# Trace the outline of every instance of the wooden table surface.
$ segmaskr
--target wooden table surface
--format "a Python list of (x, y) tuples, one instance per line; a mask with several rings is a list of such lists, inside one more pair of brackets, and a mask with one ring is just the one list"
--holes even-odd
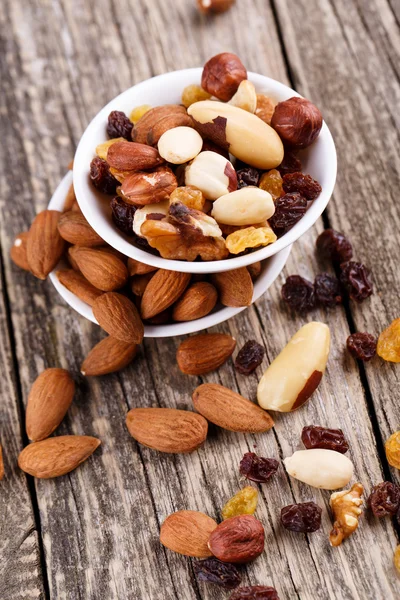
[[(256, 447), (260, 455), (283, 458), (301, 447), (300, 432), (306, 423), (342, 428), (350, 444), (357, 479), (369, 490), (384, 479), (400, 482), (400, 473), (388, 466), (382, 444), (400, 424), (400, 367), (377, 359), (360, 366), (344, 351), (346, 338), (353, 330), (378, 333), (400, 314), (399, 290), (400, 212), (400, 108), (400, 3), (390, 0), (241, 0), (228, 13), (212, 19), (199, 16), (191, 0), (2, 0), (0, 12), (1, 50), (1, 180), (0, 196), (1, 218), (0, 345), (2, 372), (0, 383), (0, 439), (4, 448), (6, 475), (0, 486), (0, 599), (5, 600), (183, 600), (228, 598), (227, 592), (196, 582), (191, 560), (164, 549), (158, 542), (159, 526), (168, 514), (180, 509), (198, 509), (218, 519), (222, 504), (242, 486), (237, 467), (243, 453)], [(248, 379), (235, 372), (232, 362), (202, 379), (180, 374), (173, 356), (181, 339), (145, 340), (134, 363), (120, 374), (88, 379), (79, 375), (80, 364), (91, 347), (104, 336), (98, 327), (81, 318), (61, 300), (50, 283), (37, 280), (10, 263), (9, 250), (15, 234), (27, 229), (35, 214), (45, 208), (66, 167), (87, 124), (102, 106), (127, 87), (164, 71), (202, 65), (208, 57), (225, 50), (236, 52), (248, 68), (287, 83), (319, 105), (335, 139), (338, 153), (338, 176), (334, 195), (322, 220), (295, 245), (283, 275), (255, 306), (214, 330), (232, 333), (240, 348), (248, 338), (255, 338), (267, 347), (264, 364)], [(275, 478), (259, 487), (260, 496), (257, 514), (266, 528), (266, 549), (262, 556), (243, 570), (244, 583), (274, 585), (281, 599), (322, 600), (393, 600), (400, 597), (400, 580), (392, 563), (399, 532), (390, 520), (363, 516), (358, 532), (337, 549), (329, 547), (329, 492), (319, 491), (289, 478), (282, 467)], [(204, 447), (191, 455), (162, 455), (136, 444), (125, 428), (126, 411), (134, 406), (191, 407), (190, 393), (200, 381), (220, 382), (254, 400), (258, 377), (302, 323), (313, 318), (330, 324), (332, 348), (326, 375), (311, 401), (296, 413), (277, 415), (274, 431), (263, 435), (241, 435), (213, 428)], [(76, 471), (54, 480), (34, 480), (17, 469), (17, 455), (27, 442), (24, 426), (24, 408), (31, 383), (45, 367), (70, 368), (78, 385), (75, 400), (57, 434), (92, 434), (102, 439), (102, 447)], [(291, 314), (280, 304), (280, 289), (286, 275), (297, 273), (309, 278), (329, 267), (316, 258), (313, 245), (320, 230), (331, 225), (351, 237), (358, 257), (372, 268), (376, 293), (362, 305), (351, 303), (335, 310), (318, 310), (304, 319)], [(287, 532), (278, 524), (281, 506), (310, 499), (324, 507), (322, 530), (309, 536)]]

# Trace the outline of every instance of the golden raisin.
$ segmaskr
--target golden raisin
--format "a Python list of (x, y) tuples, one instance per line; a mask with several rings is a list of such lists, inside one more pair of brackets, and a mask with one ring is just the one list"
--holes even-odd
[(120, 138), (113, 138), (106, 141), (100, 144), (96, 147), (96, 153), (98, 157), (104, 160), (107, 160), (107, 154), (109, 147), (113, 144), (117, 142), (123, 141), (127, 141), (122, 137), (118, 137)]
[(261, 119), (269, 125), (270, 125), (271, 121), (275, 108), (276, 104), (271, 98), (264, 94), (257, 94), (257, 105), (255, 114)]
[(192, 84), (185, 87), (182, 93), (182, 104), (187, 108), (192, 104), (196, 102), (201, 101), (207, 100), (211, 98), (211, 95), (198, 85)]
[(142, 116), (152, 108), (150, 105), (144, 104), (146, 105), (141, 105), (137, 107), (132, 110), (129, 116), (130, 121), (136, 124)]
[(276, 169), (272, 169), (261, 176), (259, 183), (259, 187), (265, 191), (270, 193), (274, 201), (278, 198), (283, 195), (283, 181), (280, 172)]
[(236, 231), (230, 234), (225, 240), (226, 246), (230, 253), (234, 254), (238, 254), (249, 248), (255, 248), (261, 246), (265, 246), (276, 241), (277, 237), (270, 227), (261, 227), (257, 228), (253, 227), (247, 227), (247, 228)]
[(130, 171), (122, 171), (113, 167), (110, 167), (110, 171), (112, 175), (116, 178), (118, 182), (122, 184), (125, 178), (132, 174), (134, 172)]
[(394, 564), (396, 569), (400, 574), (400, 545), (398, 545), (395, 550), (394, 555)]
[(203, 194), (199, 189), (194, 186), (187, 185), (189, 186), (181, 186), (175, 189), (172, 193), (170, 197), (170, 204), (176, 202), (180, 202), (184, 204), (188, 207), (196, 210), (203, 211), (205, 204), (205, 198)]
[(232, 497), (224, 506), (221, 512), (223, 520), (233, 517), (246, 514), (251, 516), (256, 510), (258, 498), (258, 493), (256, 489), (250, 486), (246, 486)]
[(385, 444), (386, 457), (390, 465), (400, 470), (400, 430), (391, 435), (387, 440)]
[(387, 361), (398, 363), (400, 362), (400, 318), (397, 318), (379, 335), (377, 346), (377, 354), (382, 358)]

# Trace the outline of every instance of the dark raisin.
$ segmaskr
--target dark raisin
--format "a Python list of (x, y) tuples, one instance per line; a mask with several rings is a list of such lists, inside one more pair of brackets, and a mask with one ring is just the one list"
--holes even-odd
[(395, 515), (400, 508), (400, 487), (390, 482), (385, 481), (373, 487), (370, 495), (367, 501), (368, 506), (370, 507), (374, 515), (379, 518), (389, 515), (391, 516)]
[(328, 307), (333, 307), (342, 302), (340, 283), (336, 277), (326, 273), (322, 273), (316, 276), (314, 284), (315, 293), (317, 301), (322, 305)]
[(254, 340), (250, 340), (246, 342), (239, 352), (236, 358), (235, 363), (235, 367), (238, 372), (244, 375), (248, 375), (252, 373), (261, 363), (263, 359), (265, 352), (264, 347)]
[(288, 530), (301, 533), (309, 533), (317, 531), (321, 525), (321, 521), (322, 509), (313, 502), (305, 502), (307, 503), (292, 504), (281, 509), (281, 523)]
[(241, 576), (239, 571), (233, 564), (221, 562), (215, 558), (210, 558), (203, 560), (194, 562), (193, 567), (195, 573), (199, 581), (213, 583), (225, 589), (235, 589), (241, 582)]
[(280, 600), (277, 592), (274, 587), (257, 585), (258, 586), (248, 586), (239, 588), (233, 592), (229, 599), (230, 600)]
[(359, 332), (350, 335), (347, 339), (346, 345), (348, 350), (353, 357), (360, 360), (367, 361), (371, 360), (376, 354), (377, 342), (376, 338), (373, 335), (366, 332)]
[(314, 285), (309, 281), (298, 275), (292, 275), (287, 278), (285, 283), (282, 287), (281, 294), (284, 301), (289, 307), (298, 312), (303, 313), (313, 309), (315, 306), (315, 294)]
[(340, 280), (347, 290), (352, 299), (360, 303), (362, 302), (372, 294), (373, 290), (373, 286), (370, 277), (370, 271), (364, 264), (357, 262), (349, 261), (340, 265), (341, 271)]
[(252, 167), (246, 167), (248, 168), (243, 168), (237, 171), (238, 189), (248, 186), (258, 186), (259, 181), (260, 177), (260, 172), (256, 168)]
[(300, 172), (293, 173), (286, 173), (283, 177), (283, 188), (286, 193), (298, 192), (305, 198), (310, 201), (311, 201), (318, 197), (322, 189), (319, 183), (310, 176)]
[(90, 178), (95, 188), (101, 192), (107, 194), (115, 194), (117, 186), (119, 186), (119, 183), (110, 172), (108, 163), (104, 160), (96, 156), (90, 163)]
[(275, 201), (275, 213), (269, 220), (269, 224), (278, 237), (282, 235), (292, 228), (304, 215), (308, 208), (308, 202), (301, 194), (296, 192), (283, 195)]
[(302, 429), (301, 439), (304, 445), (308, 449), (313, 449), (315, 448), (332, 450), (344, 454), (348, 451), (349, 447), (347, 442), (341, 429), (332, 429), (316, 426), (307, 426)]
[(301, 161), (293, 151), (285, 150), (284, 158), (281, 164), (277, 168), (283, 177), (285, 175), (289, 173), (301, 172), (302, 166)]
[(107, 133), (110, 138), (117, 138), (122, 137), (126, 139), (131, 141), (131, 135), (133, 124), (123, 111), (112, 111), (108, 117)]
[(252, 481), (260, 483), (265, 482), (273, 475), (275, 474), (279, 466), (279, 462), (275, 459), (261, 457), (251, 452), (244, 453), (244, 455), (240, 463), (239, 469), (240, 473), (248, 479)]
[(351, 260), (353, 253), (352, 246), (349, 240), (341, 233), (333, 229), (327, 229), (318, 236), (316, 242), (316, 246), (319, 253), (325, 258), (329, 258), (334, 263), (342, 263)]
[(111, 200), (110, 204), (112, 212), (112, 218), (116, 226), (124, 233), (128, 235), (133, 236), (133, 223), (135, 211), (137, 210), (136, 207), (123, 201), (119, 196), (117, 196)]

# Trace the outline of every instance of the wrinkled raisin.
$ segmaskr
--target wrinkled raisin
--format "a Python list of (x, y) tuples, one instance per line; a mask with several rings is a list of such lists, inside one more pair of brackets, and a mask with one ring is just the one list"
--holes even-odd
[(108, 163), (104, 160), (96, 156), (90, 163), (90, 178), (94, 186), (101, 192), (107, 194), (114, 194), (119, 183), (110, 172)]
[(270, 225), (278, 237), (282, 235), (292, 228), (304, 215), (308, 208), (308, 202), (301, 194), (296, 192), (283, 195), (276, 200), (275, 205), (275, 213), (269, 220)]
[(239, 469), (240, 473), (248, 479), (260, 483), (266, 482), (271, 476), (275, 474), (279, 466), (279, 462), (275, 459), (261, 457), (251, 452), (244, 453), (244, 455), (240, 463)]
[(224, 563), (214, 558), (210, 558), (203, 560), (194, 562), (193, 567), (195, 573), (199, 581), (201, 581), (215, 584), (225, 589), (235, 589), (241, 582), (241, 577), (240, 573), (236, 567), (229, 563)]
[(258, 500), (258, 492), (254, 487), (246, 486), (229, 499), (222, 509), (221, 513), (224, 520), (233, 517), (240, 515), (248, 514), (253, 515), (256, 509)]
[(294, 151), (285, 150), (284, 158), (281, 164), (277, 168), (283, 177), (285, 174), (290, 173), (300, 172), (302, 168), (302, 165), (300, 160), (297, 156)]
[(318, 236), (316, 243), (316, 247), (322, 257), (330, 259), (333, 263), (342, 263), (351, 260), (353, 253), (352, 246), (349, 240), (341, 233), (333, 229), (327, 229)]
[(307, 199), (311, 201), (318, 197), (322, 189), (319, 183), (310, 176), (300, 172), (296, 172), (294, 173), (286, 173), (283, 177), (283, 188), (285, 193), (297, 192)]
[(305, 426), (302, 431), (301, 438), (304, 445), (307, 449), (312, 449), (316, 448), (321, 449), (329, 449), (344, 454), (348, 451), (349, 447), (347, 442), (341, 429), (332, 429), (316, 426)]
[(370, 271), (364, 264), (357, 262), (349, 261), (340, 265), (341, 271), (340, 279), (342, 283), (346, 288), (351, 298), (359, 303), (363, 302), (367, 298), (373, 293), (373, 286), (370, 277)]
[(257, 585), (258, 586), (248, 586), (239, 588), (233, 592), (229, 599), (230, 600), (280, 600), (277, 592), (274, 587)]
[(239, 352), (236, 358), (235, 363), (235, 367), (238, 372), (244, 375), (250, 375), (261, 363), (263, 359), (265, 352), (264, 347), (254, 340), (248, 340), (244, 345)]
[(371, 360), (376, 354), (377, 342), (374, 336), (366, 332), (359, 332), (350, 335), (347, 339), (346, 345), (348, 350), (353, 357), (360, 360), (367, 361)]
[(287, 278), (285, 283), (282, 287), (281, 294), (284, 301), (289, 307), (298, 312), (303, 313), (313, 309), (315, 306), (315, 294), (314, 285), (309, 281), (298, 275), (292, 275)]
[(112, 212), (112, 218), (116, 226), (124, 233), (128, 235), (133, 236), (133, 225), (134, 215), (136, 211), (136, 207), (123, 201), (119, 196), (112, 199), (110, 204)]
[(128, 140), (131, 140), (131, 134), (133, 126), (133, 122), (129, 119), (125, 113), (121, 111), (113, 111), (108, 115), (107, 133), (110, 138), (115, 138), (122, 137)]
[(336, 277), (326, 273), (322, 273), (316, 276), (314, 284), (316, 299), (322, 305), (328, 307), (333, 307), (342, 302), (341, 290), (339, 281)]
[(260, 172), (256, 168), (252, 167), (247, 167), (241, 169), (237, 171), (237, 177), (238, 189), (248, 186), (258, 186), (260, 176)]
[(281, 523), (288, 530), (301, 533), (309, 533), (317, 531), (321, 525), (321, 521), (322, 509), (313, 502), (305, 502), (307, 503), (292, 504), (281, 509)]
[(396, 318), (379, 336), (377, 346), (377, 354), (382, 358), (387, 361), (398, 363), (400, 362), (400, 318)]
[(400, 506), (400, 487), (390, 482), (386, 481), (374, 486), (367, 501), (368, 506), (370, 507), (375, 517), (381, 518), (388, 515), (392, 516), (396, 514)]

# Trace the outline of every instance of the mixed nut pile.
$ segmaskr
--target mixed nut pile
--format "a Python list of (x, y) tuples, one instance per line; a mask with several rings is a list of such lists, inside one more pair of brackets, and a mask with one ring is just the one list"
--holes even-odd
[(278, 104), (266, 94), (257, 94), (254, 86), (247, 78), (247, 72), (237, 55), (222, 53), (211, 58), (204, 67), (200, 86), (191, 84), (182, 91), (182, 105), (145, 106), (134, 107), (129, 117), (121, 111), (112, 111), (108, 117), (107, 132), (109, 139), (96, 147), (96, 156), (90, 164), (90, 179), (98, 191), (114, 196), (110, 203), (114, 224), (141, 248), (157, 253), (164, 258), (192, 261), (198, 259), (208, 261), (225, 259), (272, 243), (294, 226), (321, 192), (321, 185), (310, 176), (301, 172), (302, 165), (298, 153), (312, 144), (317, 139), (323, 123), (321, 112), (305, 98), (294, 97)]

